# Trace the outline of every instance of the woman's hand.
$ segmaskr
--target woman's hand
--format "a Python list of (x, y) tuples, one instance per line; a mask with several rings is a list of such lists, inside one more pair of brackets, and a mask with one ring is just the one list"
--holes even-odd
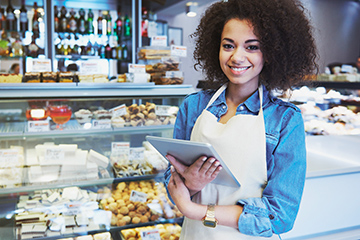
[(200, 191), (209, 183), (214, 180), (222, 168), (219, 161), (212, 157), (208, 158), (205, 155), (196, 160), (192, 165), (188, 166), (185, 165), (176, 160), (176, 158), (170, 155), (166, 155), (167, 158), (174, 167), (177, 173), (183, 177), (185, 185), (189, 190), (191, 195), (195, 194), (196, 192)]
[(167, 187), (172, 199), (181, 213), (185, 216), (187, 215), (187, 211), (189, 210), (189, 206), (194, 204), (193, 203), (190, 197), (190, 193), (188, 189), (185, 185), (180, 175), (178, 174), (173, 166), (171, 166), (171, 176)]

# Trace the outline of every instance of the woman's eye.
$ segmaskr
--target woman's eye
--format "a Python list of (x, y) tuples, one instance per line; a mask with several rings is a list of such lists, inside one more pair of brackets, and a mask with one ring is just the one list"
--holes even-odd
[(258, 50), (261, 48), (259, 46), (255, 45), (250, 45), (252, 46), (248, 46), (247, 49), (251, 50), (255, 51), (253, 50)]
[(230, 49), (234, 47), (230, 44), (223, 44), (223, 48), (226, 49)]

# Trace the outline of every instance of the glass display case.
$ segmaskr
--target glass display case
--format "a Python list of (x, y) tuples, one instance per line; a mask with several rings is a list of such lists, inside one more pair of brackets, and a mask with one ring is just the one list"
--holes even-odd
[(174, 123), (179, 105), (187, 94), (194, 92), (193, 88), (187, 85), (167, 86), (156, 86), (152, 84), (93, 84), (69, 83), (57, 84), (48, 83), (40, 88), (34, 84), (3, 84), (0, 89), (0, 217), (0, 239), (26, 239), (36, 237), (42, 239), (80, 238), (89, 235), (101, 237), (107, 234), (113, 239), (122, 239), (121, 231), (129, 228), (181, 222), (181, 215), (166, 197), (166, 191), (163, 185), (163, 173), (168, 163), (145, 140), (146, 135), (172, 137)]

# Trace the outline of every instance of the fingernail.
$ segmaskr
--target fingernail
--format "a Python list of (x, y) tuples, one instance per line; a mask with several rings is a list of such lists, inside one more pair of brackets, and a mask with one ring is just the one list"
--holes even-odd
[(204, 156), (202, 159), (202, 161), (206, 161), (207, 157)]
[(216, 167), (220, 165), (220, 162), (216, 161), (218, 162), (214, 162), (216, 163), (214, 164)]
[(221, 169), (224, 167), (220, 166), (218, 168), (219, 170), (223, 170)]
[(175, 172), (175, 169), (172, 165), (170, 168), (171, 172)]
[(212, 157), (209, 161), (211, 162), (209, 163), (212, 163), (216, 160), (213, 158)]

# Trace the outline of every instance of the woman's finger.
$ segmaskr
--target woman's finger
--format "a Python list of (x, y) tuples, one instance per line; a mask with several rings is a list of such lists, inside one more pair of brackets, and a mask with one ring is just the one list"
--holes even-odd
[(176, 171), (180, 173), (181, 174), (183, 174), (187, 167), (187, 166), (178, 161), (176, 158), (170, 155), (166, 155), (166, 157), (173, 166), (175, 167)]

